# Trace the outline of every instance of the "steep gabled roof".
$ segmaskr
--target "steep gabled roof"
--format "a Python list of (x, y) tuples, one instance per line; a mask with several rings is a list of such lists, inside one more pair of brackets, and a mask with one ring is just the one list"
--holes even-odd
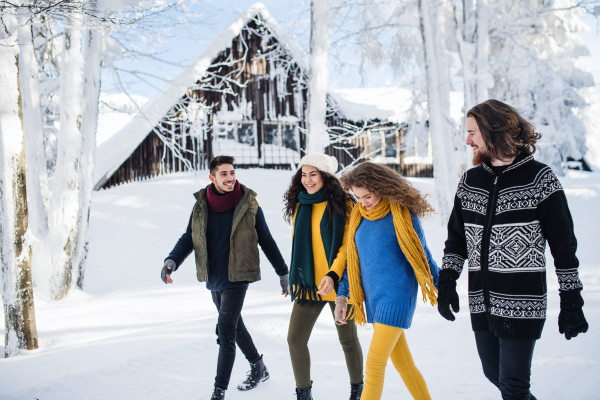
[(260, 16), (265, 25), (269, 28), (280, 44), (284, 46), (300, 68), (309, 71), (303, 60), (302, 54), (282, 31), (275, 20), (262, 3), (255, 3), (236, 19), (225, 29), (213, 38), (189, 67), (172, 78), (144, 105), (140, 114), (135, 117), (124, 127), (110, 138), (97, 147), (93, 181), (95, 190), (99, 189), (129, 157), (159, 122), (186, 92), (193, 85), (202, 77), (220, 52), (231, 46), (232, 41), (240, 34), (245, 26), (256, 16)]

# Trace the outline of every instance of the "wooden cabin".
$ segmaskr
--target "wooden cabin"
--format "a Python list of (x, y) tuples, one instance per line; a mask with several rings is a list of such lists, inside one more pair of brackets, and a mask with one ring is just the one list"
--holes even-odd
[[(211, 41), (191, 66), (172, 79), (151, 99), (145, 104), (140, 114), (97, 149), (94, 189), (98, 189), (168, 173), (194, 169), (207, 169), (209, 160), (218, 155), (231, 155), (236, 157), (236, 168), (259, 167), (281, 169), (295, 168), (303, 154), (306, 142), (303, 132), (306, 127), (308, 72), (301, 55), (279, 28), (264, 6), (256, 3)], [(341, 112), (334, 99), (329, 95), (327, 124), (334, 132), (339, 131), (339, 139), (326, 149), (327, 153), (337, 157), (341, 165), (348, 165), (367, 153), (367, 158), (383, 154), (391, 166), (408, 176), (432, 176), (432, 166), (407, 167), (403, 163), (403, 130), (406, 126), (383, 120), (357, 121)], [(372, 126), (359, 137), (351, 134), (352, 128)]]

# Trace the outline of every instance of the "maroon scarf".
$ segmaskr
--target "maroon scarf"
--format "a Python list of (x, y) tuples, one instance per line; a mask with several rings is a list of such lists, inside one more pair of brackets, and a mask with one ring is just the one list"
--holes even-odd
[(234, 208), (241, 199), (243, 195), (239, 181), (236, 180), (233, 191), (222, 195), (218, 194), (213, 183), (207, 187), (207, 192), (206, 194), (208, 207), (210, 211), (215, 212), (223, 212), (228, 211)]

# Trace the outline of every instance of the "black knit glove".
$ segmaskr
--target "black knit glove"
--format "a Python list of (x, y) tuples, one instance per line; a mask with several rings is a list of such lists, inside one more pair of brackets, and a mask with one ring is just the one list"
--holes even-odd
[(164, 265), (161, 271), (161, 278), (164, 283), (167, 284), (167, 280), (166, 275), (170, 276), (175, 269), (176, 264), (173, 260), (169, 259), (165, 260)]
[[(456, 280), (459, 274), (455, 271), (450, 269), (445, 269), (439, 272), (438, 291), (438, 311), (444, 318), (450, 321), (454, 321), (455, 319), (453, 312), (459, 312), (459, 298), (456, 289)], [(452, 307), (452, 312), (450, 309), (450, 305)]]
[(581, 289), (562, 292), (564, 291), (560, 291), (561, 307), (558, 320), (559, 330), (560, 335), (564, 333), (566, 339), (569, 340), (573, 337), (575, 337), (580, 333), (586, 333), (588, 329), (588, 324), (583, 313), (582, 309), (584, 302), (581, 293)]

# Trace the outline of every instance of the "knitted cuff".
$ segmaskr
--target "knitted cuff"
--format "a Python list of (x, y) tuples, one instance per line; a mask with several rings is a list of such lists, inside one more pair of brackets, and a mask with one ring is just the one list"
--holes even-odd
[(451, 284), (455, 284), (459, 276), (458, 272), (453, 269), (443, 269), (439, 272), (438, 287), (439, 287), (443, 285)]
[(562, 310), (573, 309), (580, 309), (584, 306), (584, 301), (581, 295), (581, 289), (573, 289), (575, 290), (563, 291), (559, 291), (560, 299), (560, 306)]
[(167, 267), (171, 267), (172, 271), (176, 271), (177, 269), (177, 268), (176, 264), (174, 260), (167, 258), (164, 262), (164, 266)]
[(281, 281), (284, 280), (289, 280), (289, 273), (287, 273), (287, 274), (279, 276)]
[(337, 273), (333, 271), (329, 271), (325, 276), (328, 276), (333, 279), (334, 283), (335, 283), (339, 282), (340, 278), (338, 274)]
[(348, 298), (346, 296), (342, 295), (338, 296), (337, 296), (335, 300), (335, 304), (340, 304), (347, 305), (348, 303)]

